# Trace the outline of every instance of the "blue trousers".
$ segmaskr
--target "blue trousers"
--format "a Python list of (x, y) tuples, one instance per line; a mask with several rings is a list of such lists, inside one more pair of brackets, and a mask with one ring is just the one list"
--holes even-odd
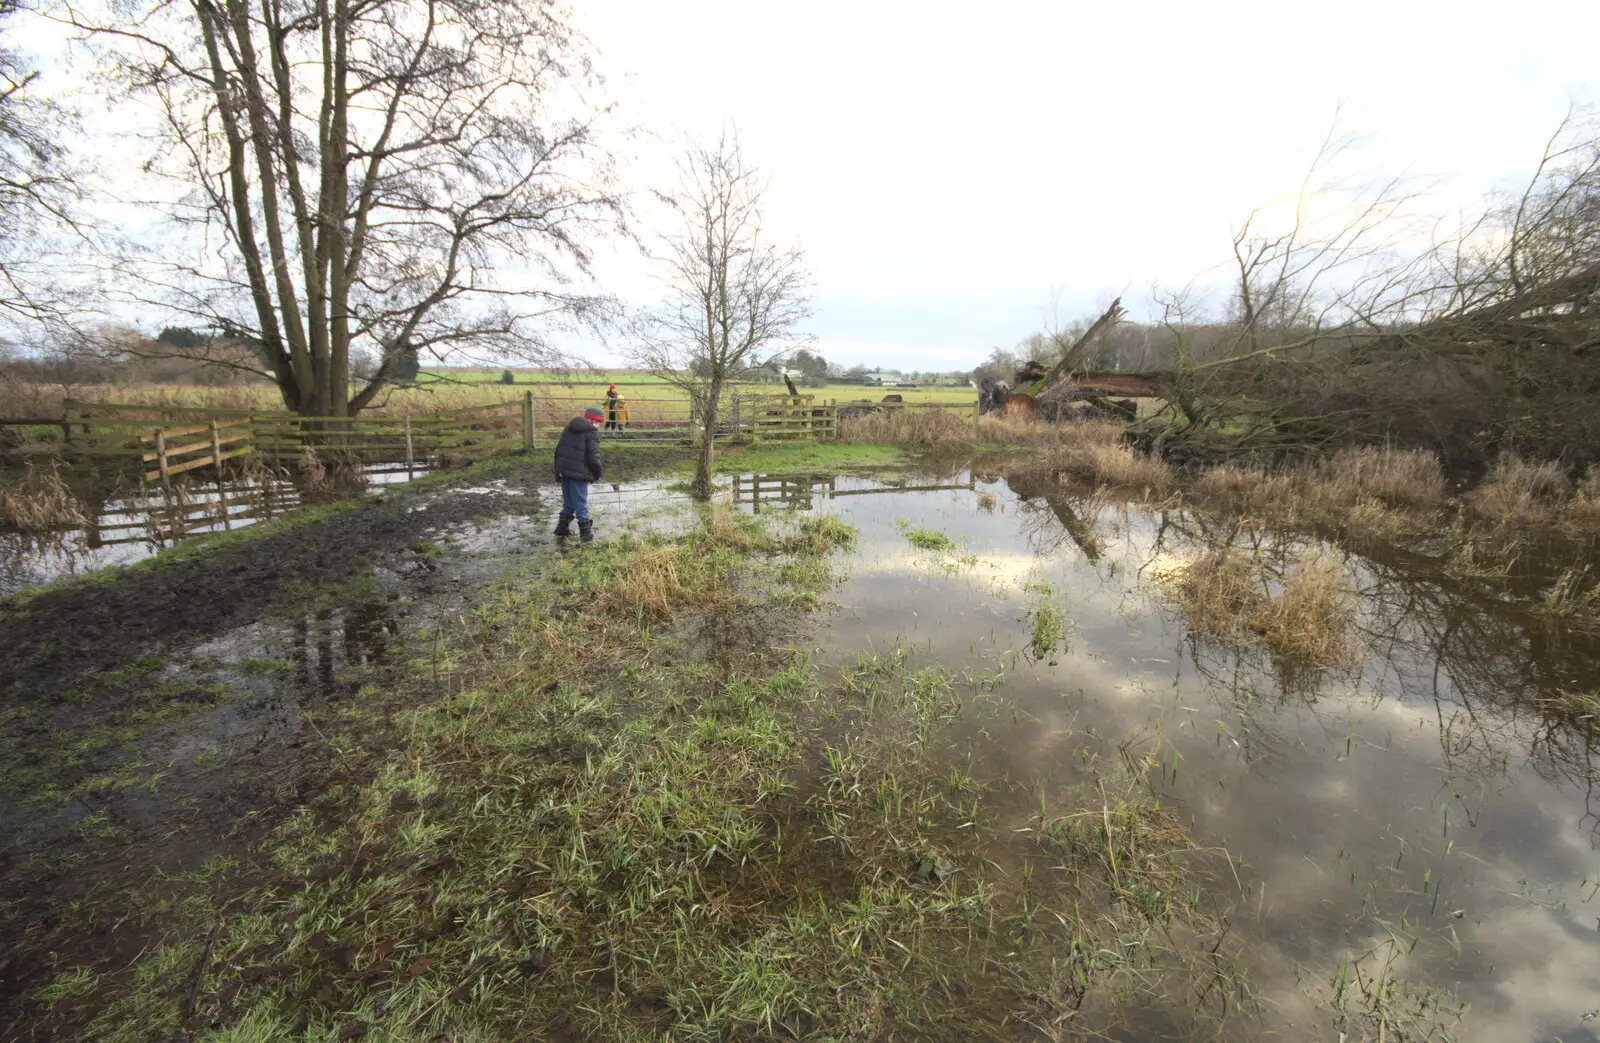
[(570, 518), (576, 516), (578, 520), (585, 522), (591, 520), (587, 502), (591, 482), (563, 477), (561, 481), (563, 502), (561, 516)]

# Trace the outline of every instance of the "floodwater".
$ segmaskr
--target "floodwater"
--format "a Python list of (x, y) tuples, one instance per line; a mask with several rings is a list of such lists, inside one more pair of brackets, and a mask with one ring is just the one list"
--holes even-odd
[[(89, 525), (37, 534), (0, 529), (0, 598), (59, 578), (83, 575), (109, 567), (142, 561), (199, 536), (242, 528), (290, 511), (306, 502), (302, 489), (293, 482), (257, 477), (180, 484), (171, 496), (153, 485), (115, 491), (102, 498), (79, 504)], [(598, 483), (591, 493), (596, 514), (618, 519), (664, 515), (666, 508), (688, 499), (665, 479), (620, 484)], [(427, 471), (420, 466), (411, 472), (381, 463), (368, 470), (362, 492), (375, 495)], [(458, 496), (505, 494), (511, 492), (502, 478), (477, 486), (441, 490), (439, 495)]]
[[(1210, 881), (1215, 910), (1227, 916), (1259, 1009), (1225, 1024), (1228, 1039), (1421, 1038), (1514, 1041), (1600, 1040), (1600, 862), (1592, 719), (1540, 711), (1540, 701), (1564, 691), (1593, 691), (1600, 676), (1600, 641), (1537, 612), (1537, 583), (1452, 580), (1420, 551), (1368, 559), (1331, 545), (1358, 594), (1359, 665), (1325, 672), (1298, 668), (1254, 647), (1194, 637), (1152, 577), (1228, 539), (1244, 540), (1232, 525), (1183, 511), (1157, 511), (1057, 490), (1025, 497), (1004, 480), (965, 473), (890, 486), (853, 478), (745, 478), (734, 496), (746, 509), (765, 509), (748, 491), (768, 487), (794, 508), (833, 512), (862, 533), (817, 641), (824, 666), (849, 665), (860, 653), (906, 648), (913, 667), (937, 663), (950, 673), (1004, 674), (998, 693), (1018, 712), (957, 726), (944, 754), (988, 778), (1068, 784), (1087, 749), (1115, 761), (1120, 747), (1156, 753), (1152, 785), (1191, 824), (1197, 844), (1227, 849), (1238, 873)], [(1052, 600), (1067, 619), (1067, 650), (1034, 659), (1028, 613), (1043, 599)], [(1292, 533), (1252, 533), (1260, 560), (1289, 561), (1315, 542)], [(957, 544), (953, 553), (921, 551), (906, 538), (906, 526), (941, 531)], [(1387, 1025), (1361, 1016), (1381, 990)]]
[[(824, 668), (852, 663), (860, 653), (906, 648), (914, 665), (1003, 678), (996, 693), (1017, 711), (954, 724), (939, 752), (980, 778), (1071, 785), (1088, 753), (1113, 762), (1123, 748), (1156, 754), (1150, 784), (1191, 824), (1197, 844), (1228, 851), (1235, 868), (1208, 881), (1214, 911), (1227, 917), (1257, 1004), (1221, 1029), (1231, 1039), (1379, 1039), (1359, 983), (1382, 977), (1391, 1026), (1480, 1041), (1600, 1041), (1600, 858), (1593, 720), (1540, 708), (1548, 699), (1600, 686), (1600, 637), (1540, 613), (1538, 595), (1553, 576), (1527, 575), (1512, 581), (1454, 578), (1421, 547), (1363, 556), (1330, 544), (1359, 594), (1360, 663), (1347, 669), (1311, 672), (1254, 647), (1193, 636), (1152, 577), (1232, 538), (1269, 563), (1291, 560), (1316, 541), (1294, 533), (1239, 533), (1231, 523), (1184, 511), (1160, 511), (964, 471), (890, 482), (839, 476), (741, 476), (726, 494), (739, 509), (830, 511), (861, 531), (814, 639)], [(443, 567), (397, 552), (358, 600), (293, 618), (263, 621), (215, 638), (174, 669), (223, 678), (248, 695), (162, 741), (186, 747), (146, 752), (154, 761), (222, 753), (254, 735), (294, 731), (303, 697), (328, 697), (349, 665), (380, 662), (408, 635), (462, 606), (514, 556), (548, 548), (553, 499), (530, 496), (490, 519), (439, 528), (429, 535), (460, 550)], [(0, 595), (46, 578), (146, 556), (172, 544), (169, 504), (127, 498), (106, 503), (99, 526), (72, 535), (68, 552), (0, 542)], [(664, 480), (595, 487), (592, 504), (602, 533), (686, 525), (682, 496)], [(246, 524), (292, 505), (292, 486), (277, 504), (259, 488), (220, 491), (228, 506), (195, 507), (192, 533)], [(1066, 617), (1066, 648), (1036, 658), (1028, 615), (1047, 599)], [(954, 552), (921, 551), (906, 538), (910, 526), (950, 536)], [(249, 660), (283, 662), (287, 672), (240, 672)], [(505, 492), (493, 483), (436, 495)], [(145, 816), (159, 816), (161, 801), (139, 797)], [(1339, 977), (1348, 1021), (1337, 1021)], [(132, 531), (120, 544), (113, 523)]]

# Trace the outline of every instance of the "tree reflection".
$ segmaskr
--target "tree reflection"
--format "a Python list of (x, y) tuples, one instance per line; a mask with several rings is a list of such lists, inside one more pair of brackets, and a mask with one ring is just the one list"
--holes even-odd
[[(1524, 554), (1505, 575), (1474, 574), (1458, 567), (1449, 539), (1424, 540), (1408, 547), (1354, 540), (1340, 531), (1292, 531), (1182, 508), (1152, 509), (1123, 505), (1118, 509), (1139, 512), (1141, 525), (1127, 527), (1142, 576), (1158, 562), (1191, 561), (1230, 546), (1256, 563), (1267, 589), (1275, 589), (1310, 549), (1330, 554), (1342, 563), (1357, 600), (1351, 635), (1360, 657), (1350, 669), (1319, 668), (1274, 655), (1250, 642), (1190, 633), (1185, 638), (1186, 662), (1241, 713), (1241, 750), (1252, 760), (1278, 744), (1261, 710), (1277, 707), (1313, 708), (1335, 684), (1376, 704), (1392, 698), (1428, 712), (1435, 718), (1440, 747), (1452, 772), (1475, 778), (1503, 777), (1518, 754), (1546, 780), (1577, 785), (1592, 795), (1597, 779), (1595, 718), (1573, 694), (1600, 691), (1600, 635), (1595, 626), (1551, 613), (1541, 597), (1567, 568), (1583, 565), (1569, 545), (1545, 547), (1539, 555)], [(1044, 554), (1072, 547), (1102, 572), (1118, 567), (1105, 553), (1106, 501), (1052, 485), (1013, 481), (1031, 543)]]

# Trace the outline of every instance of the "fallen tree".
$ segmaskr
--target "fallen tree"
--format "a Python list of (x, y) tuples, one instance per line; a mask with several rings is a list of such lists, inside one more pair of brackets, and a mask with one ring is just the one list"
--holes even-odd
[(1555, 138), (1523, 193), (1495, 203), (1453, 238), (1419, 254), (1401, 252), (1405, 238), (1395, 230), (1403, 193), (1390, 182), (1330, 228), (1297, 224), (1289, 234), (1253, 233), (1248, 220), (1234, 242), (1237, 275), (1226, 318), (1191, 322), (1198, 306), (1180, 295), (1166, 297), (1163, 325), (1178, 360), (1170, 375), (1170, 407), (1141, 425), (1141, 435), (1172, 452), (1294, 452), (1376, 441), (1431, 448), (1457, 467), (1480, 467), (1504, 450), (1563, 460), (1574, 467), (1600, 461), (1600, 288), (1600, 124), (1578, 135), (1568, 123)]

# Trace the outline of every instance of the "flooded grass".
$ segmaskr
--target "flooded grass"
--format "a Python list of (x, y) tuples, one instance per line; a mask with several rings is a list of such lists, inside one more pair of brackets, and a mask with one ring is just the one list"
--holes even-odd
[(283, 1030), (314, 1038), (737, 1038), (744, 1037), (973, 1039), (1028, 1025), (1050, 1034), (1109, 1019), (1131, 997), (1159, 993), (1173, 973), (1198, 988), (1238, 988), (1213, 943), (1219, 930), (1198, 890), (1188, 832), (1143, 782), (1144, 764), (1093, 769), (1086, 789), (1041, 790), (1021, 849), (1011, 820), (985, 812), (988, 783), (950, 771), (929, 756), (938, 735), (983, 693), (901, 651), (861, 662), (835, 684), (782, 645), (696, 655), (706, 621), (779, 611), (759, 593), (762, 575), (797, 565), (814, 574), (855, 533), (836, 518), (760, 524), (712, 515), (682, 538), (610, 539), (553, 562), (487, 596), (440, 658), (449, 690), (399, 720), (406, 739), (369, 781), (284, 822), (267, 849), (278, 882), (225, 909), (208, 932), (175, 934), (119, 975), (65, 967), (34, 999), (84, 1013), (94, 1039), (141, 1040), (211, 1025), (242, 1039)]
[(915, 528), (908, 525), (904, 529), (906, 538), (913, 546), (923, 550), (935, 552), (942, 552), (955, 549), (956, 544), (944, 533), (932, 530)]
[(1559, 464), (1553, 461), (1533, 462), (1508, 453), (1498, 457), (1488, 476), (1469, 494), (1467, 501), (1473, 511), (1493, 525), (1508, 527), (1546, 522), (1570, 488), (1567, 476)]
[[(798, 482), (794, 514), (733, 494), (669, 523), (606, 528), (600, 543), (522, 560), (448, 625), (407, 646), (410, 665), (380, 694), (395, 744), (363, 752), (359, 732), (328, 736), (329, 756), (364, 766), (294, 812), (259, 850), (186, 877), (160, 898), (165, 937), (133, 963), (60, 962), (34, 987), (37, 1008), (86, 1039), (249, 1038), (847, 1039), (1272, 1038), (1369, 1040), (1582, 1038), (1593, 989), (1591, 792), (1600, 654), (1590, 618), (1600, 597), (1589, 561), (1455, 504), (1427, 455), (1362, 450), (1293, 472), (1229, 464), (1182, 482), (1156, 460), (1126, 466), (1110, 436), (1036, 453), (1008, 481), (970, 475)], [(1517, 478), (1545, 514), (1584, 496)], [(126, 826), (90, 813), (76, 827), (87, 840)]]
[(1353, 651), (1348, 637), (1354, 609), (1344, 566), (1323, 553), (1305, 552), (1281, 581), (1245, 552), (1225, 544), (1189, 564), (1158, 574), (1197, 633), (1230, 638), (1256, 638), (1277, 654), (1310, 664), (1330, 665), (1351, 660)]

